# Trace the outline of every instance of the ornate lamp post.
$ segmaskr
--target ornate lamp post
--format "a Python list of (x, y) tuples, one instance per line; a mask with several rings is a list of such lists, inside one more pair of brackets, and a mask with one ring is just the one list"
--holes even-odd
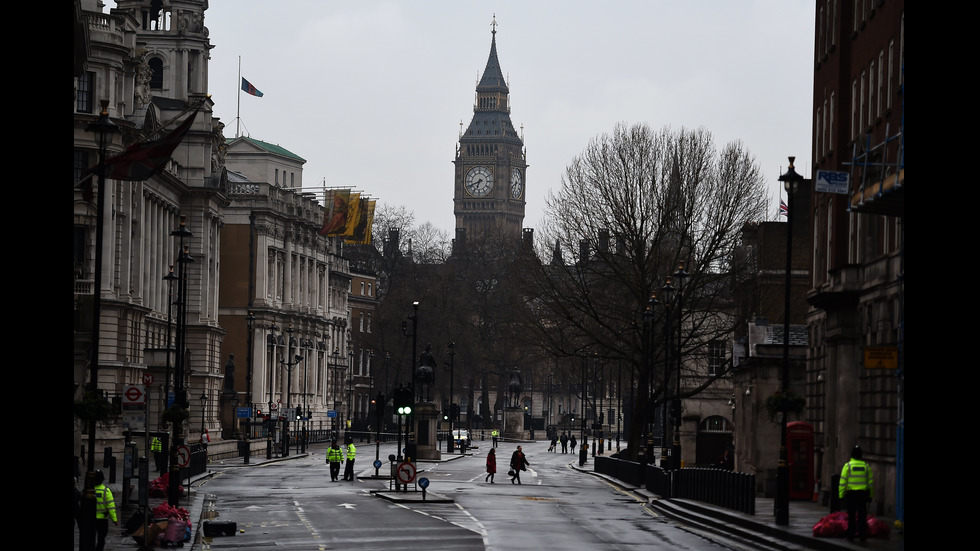
[(206, 429), (205, 417), (206, 413), (206, 407), (208, 398), (207, 391), (203, 390), (200, 398), (202, 407), (201, 422), (201, 433), (203, 434)]
[[(670, 469), (672, 460), (668, 460), (667, 445), (669, 430), (666, 399), (669, 387), (669, 377), (672, 365), (671, 359), (672, 337), (671, 315), (670, 308), (675, 290), (672, 282), (672, 278), (668, 276), (665, 284), (662, 289), (662, 296), (664, 300), (664, 327), (665, 334), (664, 343), (664, 376), (663, 389), (664, 399), (662, 421), (661, 452), (661, 468)], [(673, 407), (670, 412), (673, 414)]]
[[(652, 392), (653, 383), (652, 376), (654, 371), (655, 357), (654, 353), (655, 351), (654, 341), (655, 333), (655, 325), (654, 310), (658, 302), (654, 293), (652, 292), (644, 313), (644, 321), (648, 324), (645, 335), (646, 357), (646, 368), (648, 376), (643, 379), (647, 381), (646, 395), (648, 401), (652, 396)], [(645, 462), (651, 464), (655, 463), (653, 432), (655, 419), (654, 413), (651, 409), (648, 413), (649, 417), (646, 423), (647, 437), (647, 449), (645, 457)], [(633, 391), (632, 374), (631, 376), (631, 405), (633, 402), (632, 395)]]
[(302, 435), (300, 441), (301, 449), (301, 453), (305, 453), (308, 439), (308, 431), (310, 419), (310, 412), (308, 398), (308, 364), (312, 349), (314, 348), (314, 342), (308, 338), (306, 339), (300, 339), (300, 347), (305, 350), (303, 357), (304, 364), (303, 383), (303, 412), (299, 416), (303, 421)]
[[(186, 228), (185, 217), (181, 216), (180, 224), (177, 230), (172, 231), (171, 235), (179, 238), (179, 255), (177, 259), (178, 271), (177, 278), (177, 313), (176, 354), (174, 370), (174, 384), (175, 398), (173, 407), (187, 410), (189, 405), (185, 387), (186, 347), (186, 319), (188, 264), (193, 263), (194, 259), (189, 254), (189, 245), (185, 244), (185, 239), (192, 237), (192, 233)], [(179, 506), (179, 499), (181, 494), (180, 483), (180, 468), (178, 464), (178, 447), (184, 443), (183, 427), (181, 422), (174, 422), (170, 454), (170, 472), (168, 492), (168, 504), (173, 507)]]
[[(97, 120), (88, 125), (87, 129), (95, 133), (98, 151), (97, 186), (95, 257), (93, 299), (93, 316), (91, 332), (92, 339), (90, 365), (91, 378), (87, 391), (94, 400), (98, 393), (99, 348), (100, 333), (102, 270), (103, 259), (105, 187), (106, 154), (110, 134), (117, 133), (120, 129), (110, 120), (107, 109), (109, 100), (101, 100), (101, 111)], [(95, 481), (95, 471), (96, 419), (88, 419), (87, 464), (82, 505), (81, 509), (83, 521), (80, 527), (80, 549), (87, 551), (95, 550), (96, 534), (95, 518), (96, 512)]]
[(249, 465), (251, 452), (250, 443), (251, 430), (252, 430), (251, 424), (254, 414), (254, 405), (252, 399), (253, 359), (253, 337), (255, 318), (253, 311), (249, 310), (246, 317), (247, 329), (247, 347), (246, 402), (249, 409), (249, 416), (245, 421), (245, 436), (244, 463)]
[(332, 425), (333, 437), (336, 438), (338, 434), (337, 420), (339, 415), (339, 411), (341, 403), (337, 398), (339, 394), (339, 357), (340, 353), (339, 348), (335, 346), (335, 348), (332, 353), (333, 359), (333, 390), (332, 394), (334, 405), (334, 416), (331, 425)]
[(681, 367), (682, 359), (682, 325), (683, 303), (684, 282), (689, 275), (684, 269), (684, 263), (681, 262), (678, 269), (672, 276), (680, 283), (677, 295), (677, 346), (675, 392), (672, 404), (674, 419), (674, 430), (672, 452), (674, 469), (680, 469), (682, 465), (680, 436), (682, 405), (680, 395)]
[(271, 459), (273, 454), (273, 434), (274, 426), (271, 414), (274, 405), (273, 398), (273, 387), (277, 341), (275, 335), (278, 328), (274, 322), (268, 327), (267, 344), (270, 350), (268, 377), (268, 406), (270, 415), (270, 419), (266, 426), (267, 443), (266, 454), (266, 459)]
[[(779, 181), (784, 183), (784, 188), (787, 193), (787, 231), (784, 299), (783, 360), (781, 370), (781, 394), (785, 395), (789, 389), (789, 337), (792, 259), (793, 211), (793, 199), (796, 191), (804, 178), (795, 171), (794, 165), (795, 157), (790, 156), (787, 172), (779, 177)], [(789, 473), (787, 451), (787, 412), (781, 406), (780, 417), (780, 439), (779, 458), (777, 470), (777, 490), (775, 504), (775, 516), (777, 525), (789, 525)]]
[(449, 365), (450, 371), (449, 411), (449, 421), (450, 423), (447, 447), (447, 453), (453, 453), (454, 447), (454, 418), (457, 410), (454, 407), (454, 390), (453, 386), (454, 374), (454, 353), (455, 343), (454, 341), (448, 344), (450, 359)]

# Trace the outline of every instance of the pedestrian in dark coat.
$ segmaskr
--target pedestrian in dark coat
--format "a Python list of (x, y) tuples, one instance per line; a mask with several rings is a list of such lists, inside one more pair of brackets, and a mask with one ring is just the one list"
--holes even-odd
[(573, 434), (570, 438), (570, 443), (571, 451), (574, 455), (577, 444), (577, 440)]
[(486, 461), (486, 469), (487, 475), (484, 482), (494, 483), (494, 476), (496, 472), (496, 462), (495, 451), (492, 447), (488, 453)]
[(562, 449), (562, 453), (568, 453), (568, 443), (569, 439), (567, 433), (563, 432), (560, 438), (560, 441)]
[(526, 470), (526, 468), (529, 464), (522, 450), (522, 446), (518, 445), (517, 448), (513, 454), (510, 463), (510, 467), (514, 474), (512, 475), (511, 480), (512, 484), (516, 483), (521, 485), (520, 476), (521, 471)]

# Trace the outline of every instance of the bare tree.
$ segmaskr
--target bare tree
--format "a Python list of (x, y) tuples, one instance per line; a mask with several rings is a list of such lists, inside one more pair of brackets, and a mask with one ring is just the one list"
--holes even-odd
[[(737, 244), (740, 230), (746, 222), (763, 220), (766, 214), (766, 190), (759, 166), (739, 141), (727, 144), (719, 153), (709, 131), (664, 128), (654, 133), (646, 124), (618, 125), (611, 134), (598, 135), (567, 167), (560, 189), (548, 195), (545, 224), (539, 231), (539, 257), (552, 259), (547, 263), (526, 263), (519, 272), (528, 301), (525, 321), (538, 343), (557, 357), (600, 357), (632, 365), (637, 385), (630, 434), (630, 455), (635, 459), (643, 421), (667, 396), (668, 382), (679, 350), (686, 362), (706, 353), (708, 342), (730, 338), (734, 322), (725, 315), (730, 306), (730, 261)], [(643, 313), (681, 263), (689, 276), (672, 284), (678, 292), (683, 284), (682, 302), (675, 299), (669, 308), (654, 306), (646, 317)], [(715, 380), (699, 378), (699, 387), (686, 390), (690, 396)], [(662, 329), (671, 323), (674, 330), (668, 343)], [(671, 353), (675, 358), (668, 367), (664, 362)]]

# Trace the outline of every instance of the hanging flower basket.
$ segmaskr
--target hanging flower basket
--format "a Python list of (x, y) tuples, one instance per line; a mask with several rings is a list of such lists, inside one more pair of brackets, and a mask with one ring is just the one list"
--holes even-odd
[(786, 392), (778, 391), (766, 399), (765, 403), (767, 414), (771, 420), (776, 420), (779, 413), (787, 414), (792, 413), (799, 415), (803, 413), (805, 406), (805, 398), (787, 390)]
[(189, 419), (190, 415), (189, 411), (185, 408), (175, 405), (163, 411), (161, 418), (162, 423), (168, 423), (175, 427), (180, 426)]
[(83, 422), (95, 421), (101, 428), (108, 428), (116, 421), (118, 414), (111, 405), (100, 392), (94, 392), (90, 390), (86, 390), (81, 399), (74, 402), (73, 408), (75, 417)]

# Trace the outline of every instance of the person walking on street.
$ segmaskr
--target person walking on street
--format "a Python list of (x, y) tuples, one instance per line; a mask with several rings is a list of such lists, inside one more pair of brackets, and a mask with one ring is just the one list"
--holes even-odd
[(154, 457), (155, 466), (158, 472), (162, 474), (162, 473), (166, 472), (166, 461), (161, 440), (158, 436), (154, 436), (151, 441), (151, 445), (150, 447)]
[(201, 435), (200, 440), (203, 452), (204, 452), (206, 461), (208, 457), (208, 445), (210, 442), (210, 438), (209, 434), (208, 429), (205, 428)]
[(113, 495), (110, 489), (104, 485), (105, 476), (101, 470), (96, 470), (94, 481), (95, 485), (94, 489), (96, 502), (96, 524), (97, 536), (96, 551), (104, 551), (106, 540), (109, 528), (108, 523), (110, 519), (118, 527), (118, 520)]
[(333, 439), (330, 446), (327, 450), (327, 456), (326, 460), (329, 465), (330, 471), (331, 481), (337, 481), (340, 473), (340, 468), (343, 457), (343, 452), (339, 446), (336, 439)]
[(484, 482), (494, 483), (493, 479), (496, 472), (496, 459), (495, 452), (494, 448), (491, 448), (488, 453), (486, 461), (486, 469), (487, 475)]
[(514, 474), (512, 475), (511, 480), (512, 484), (516, 483), (521, 485), (520, 475), (521, 471), (526, 470), (526, 468), (529, 464), (522, 450), (522, 446), (518, 445), (516, 450), (512, 455), (510, 463), (510, 467)]
[(571, 452), (574, 455), (577, 444), (577, 440), (574, 435), (573, 433), (570, 438), (570, 442)]
[(851, 459), (842, 467), (839, 486), (839, 497), (847, 501), (848, 522), (846, 534), (848, 540), (853, 540), (856, 532), (861, 541), (865, 541), (867, 534), (867, 504), (873, 499), (873, 475), (870, 467), (862, 458), (862, 449), (856, 444), (851, 453)]
[(353, 443), (353, 438), (349, 436), (346, 439), (346, 463), (344, 475), (344, 481), (355, 481), (354, 470), (354, 465), (356, 454), (356, 449)]

